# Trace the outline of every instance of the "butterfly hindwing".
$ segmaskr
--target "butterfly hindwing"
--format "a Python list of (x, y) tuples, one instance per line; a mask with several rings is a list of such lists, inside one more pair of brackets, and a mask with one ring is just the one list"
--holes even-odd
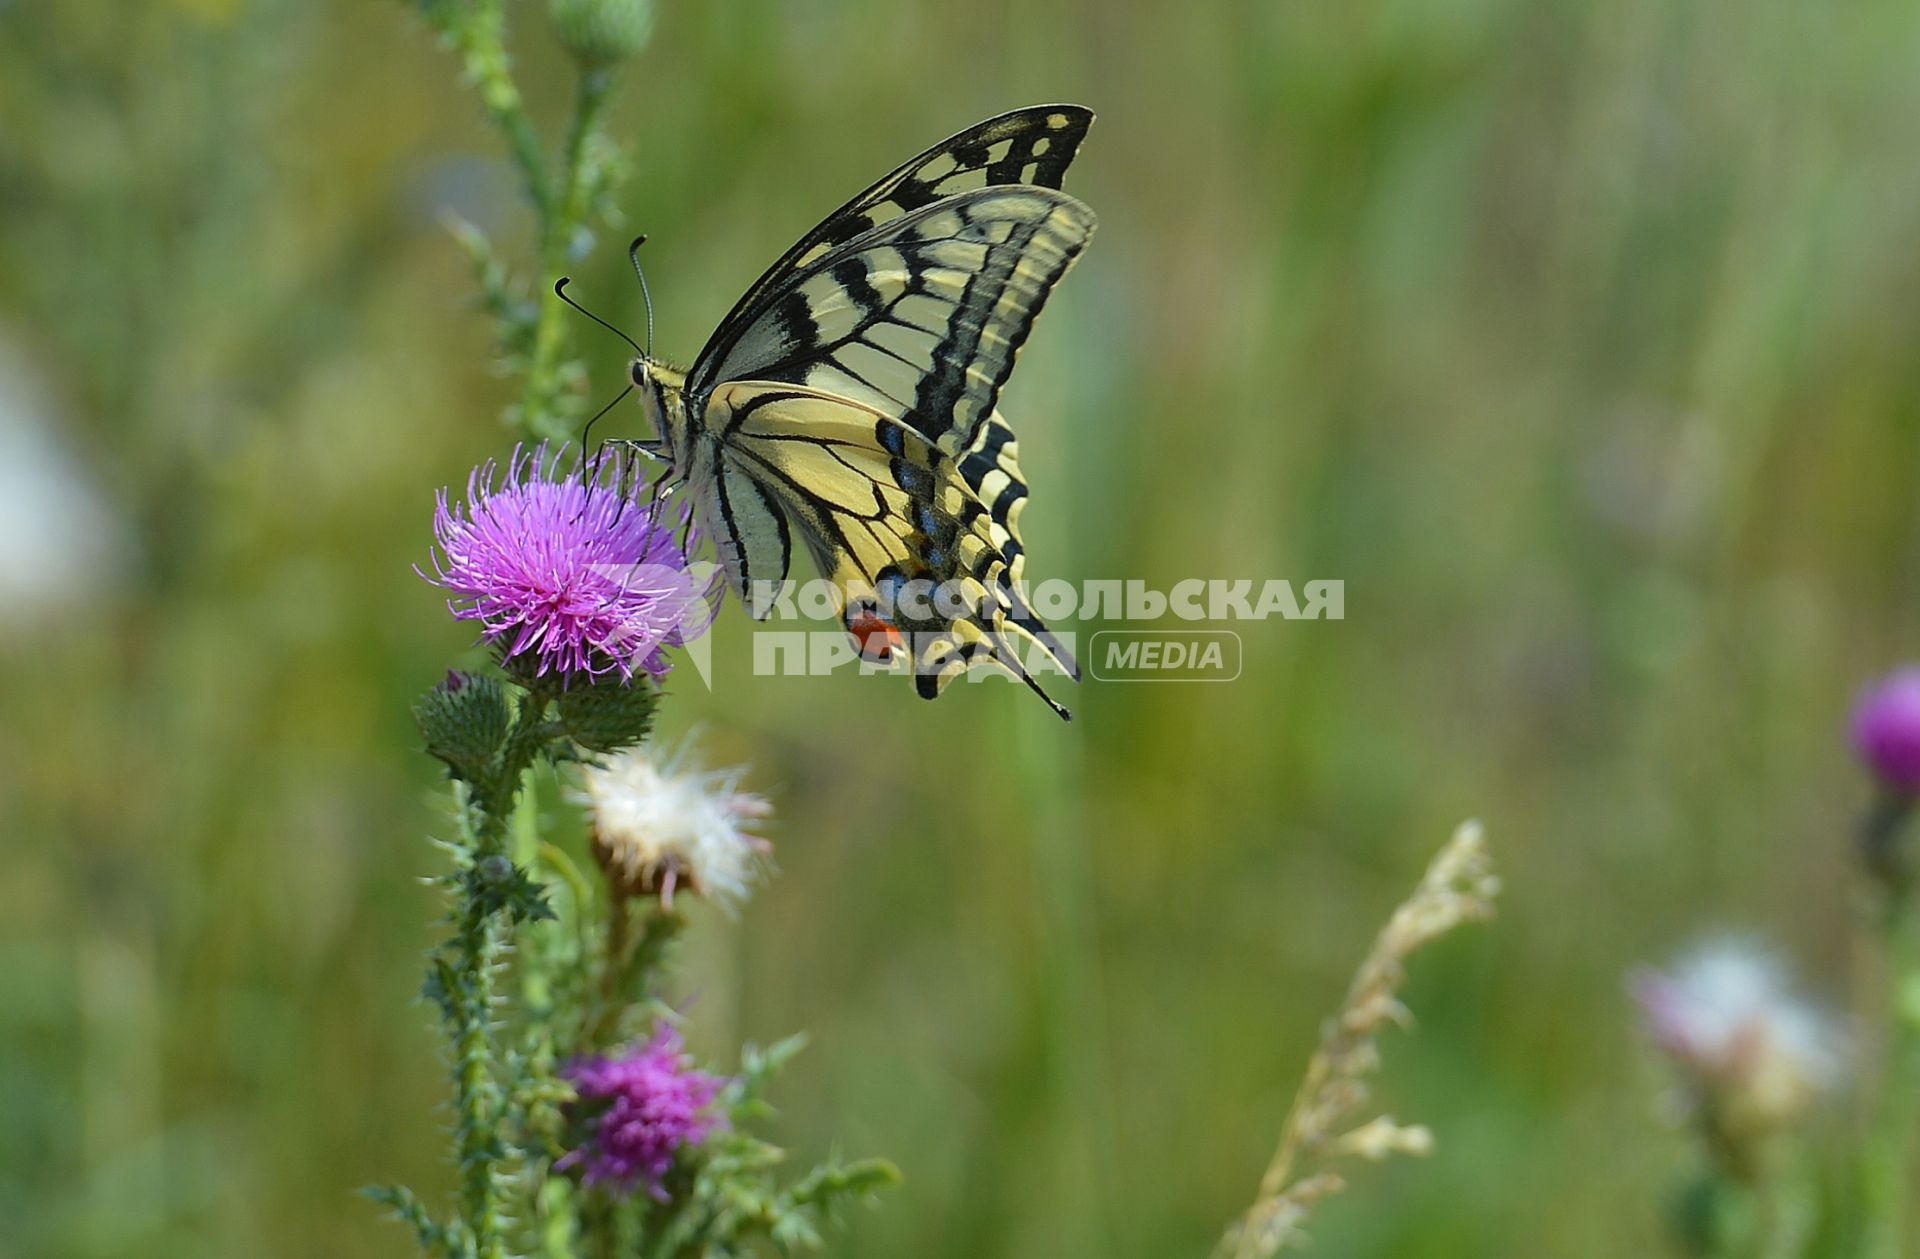
[[(750, 481), (790, 519), (823, 575), (838, 590), (848, 622), (869, 602), (910, 648), (920, 690), (931, 698), (970, 666), (989, 665), (1011, 673), (1044, 695), (1023, 662), (1021, 652), (1036, 644), (1056, 668), (1078, 678), (1078, 665), (1021, 599), (995, 515), (960, 471), (959, 461), (918, 432), (876, 408), (846, 398), (780, 382), (745, 381), (722, 384), (707, 402), (708, 432), (724, 436), (716, 444), (716, 474), (723, 485)], [(753, 556), (753, 543), (722, 538), (721, 555)], [(918, 581), (918, 599), (901, 597)], [(729, 571), (737, 590), (748, 578)]]
[(942, 449), (958, 449), (957, 469), (987, 513), (990, 536), (1006, 561), (1008, 580), (1012, 596), (1008, 619), (1023, 631), (1040, 641), (1077, 682), (1080, 673), (1069, 650), (1059, 642), (1026, 604), (1020, 593), (1024, 580), (1025, 551), (1019, 530), (1019, 517), (1029, 491), (1017, 463), (1018, 443), (1010, 427), (997, 411), (978, 427), (965, 447), (959, 447), (952, 432), (941, 440)]
[(788, 576), (791, 559), (791, 536), (787, 515), (759, 482), (728, 458), (720, 441), (705, 439), (697, 445), (689, 481), (700, 489), (693, 495), (703, 531), (714, 540), (717, 557), (728, 584), (756, 620), (768, 614), (769, 596)]

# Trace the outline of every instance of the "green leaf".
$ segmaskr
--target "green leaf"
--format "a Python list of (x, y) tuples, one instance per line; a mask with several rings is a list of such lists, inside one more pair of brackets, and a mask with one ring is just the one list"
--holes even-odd
[(426, 1253), (454, 1254), (455, 1250), (453, 1236), (447, 1228), (432, 1219), (431, 1215), (410, 1189), (400, 1185), (365, 1186), (359, 1191), (361, 1195), (389, 1209), (396, 1218), (412, 1227), (421, 1250)]
[(445, 1022), (451, 1023), (457, 1017), (457, 1006), (455, 995), (458, 980), (451, 965), (445, 958), (434, 957), (429, 960), (429, 968), (421, 989), (421, 996), (436, 1006)]
[(515, 923), (556, 919), (546, 887), (534, 879), (525, 868), (515, 864), (503, 854), (494, 854), (483, 859), (463, 874), (468, 894), (487, 913), (506, 912)]

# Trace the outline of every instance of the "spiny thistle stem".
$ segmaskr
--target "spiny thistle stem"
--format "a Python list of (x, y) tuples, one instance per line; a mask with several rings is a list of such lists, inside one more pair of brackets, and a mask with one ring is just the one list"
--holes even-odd
[(513, 76), (505, 46), (505, 20), (502, 0), (443, 0), (429, 7), (429, 14), (462, 58), (464, 69), (474, 84), (489, 116), (507, 140), (515, 162), (521, 171), (526, 193), (537, 214), (545, 220), (552, 201), (541, 142)]
[(478, 841), (490, 851), (486, 855), (504, 855), (506, 834), (525, 775), (551, 736), (544, 724), (550, 700), (543, 690), (533, 690), (525, 695), (502, 752), (497, 772), (475, 788), (475, 801), (481, 812)]
[(461, 1180), (462, 1215), (475, 1259), (503, 1259), (506, 1253), (500, 1169), (507, 1143), (501, 1131), (502, 1095), (495, 1073), (495, 1049), (492, 1025), (495, 974), (503, 947), (500, 921), (505, 905), (495, 888), (494, 867), (508, 862), (505, 847), (506, 831), (522, 781), (544, 743), (544, 720), (548, 699), (532, 691), (523, 700), (494, 775), (472, 787), (468, 806), (460, 811), (466, 868), (458, 883), (462, 898), (455, 917), (451, 982), (446, 985), (452, 1028), (457, 1149)]
[[(585, 224), (595, 172), (590, 146), (606, 110), (613, 73), (604, 66), (584, 66), (581, 71), (562, 161), (563, 185), (542, 213), (541, 250), (542, 274), (549, 279), (565, 274), (576, 235)], [(557, 296), (547, 291), (542, 298), (521, 407), (522, 422), (530, 433), (547, 438), (565, 437), (560, 400), (567, 385), (565, 305)]]
[[(497, 1124), (501, 1097), (492, 1071), (493, 1047), (490, 1025), (493, 1001), (492, 983), (499, 950), (494, 908), (467, 880), (468, 892), (459, 912), (453, 945), (456, 981), (450, 994), (454, 1015), (455, 1104), (458, 1151), (462, 1191), (462, 1211), (473, 1253), (480, 1259), (500, 1259), (504, 1252), (497, 1165), (501, 1152)], [(484, 822), (471, 830), (473, 857), (478, 864), (492, 856)]]
[[(503, 0), (422, 0), (422, 10), (461, 58), (489, 116), (506, 141), (538, 225), (539, 287), (542, 293), (533, 325), (522, 393), (511, 417), (525, 436), (557, 442), (570, 437), (565, 399), (580, 367), (568, 354), (564, 304), (547, 289), (568, 268), (573, 247), (591, 213), (596, 192), (606, 181), (595, 141), (606, 111), (613, 79), (611, 61), (582, 57), (578, 88), (556, 175), (515, 80), (506, 48)], [(490, 263), (491, 253), (477, 233), (466, 233), (462, 244), (477, 260)], [(497, 308), (499, 294), (489, 292)]]
[[(552, 921), (530, 924), (527, 946), (516, 953), (523, 1021), (519, 1068), (514, 1074), (511, 1107), (521, 1135), (522, 1148), (537, 1150), (542, 1142), (557, 1141), (563, 1126), (559, 1100), (551, 1086), (558, 1061), (554, 1020), (556, 1003), (552, 937), (560, 924)], [(566, 1254), (569, 1229), (555, 1226), (552, 1197), (546, 1192), (544, 1159), (533, 1157), (520, 1160), (516, 1191), (520, 1201), (531, 1204), (533, 1217), (529, 1224), (537, 1252)], [(545, 867), (538, 806), (531, 790), (521, 793), (512, 818), (512, 853), (514, 862), (538, 881)], [(553, 1189), (564, 1194), (565, 1182), (555, 1182)]]

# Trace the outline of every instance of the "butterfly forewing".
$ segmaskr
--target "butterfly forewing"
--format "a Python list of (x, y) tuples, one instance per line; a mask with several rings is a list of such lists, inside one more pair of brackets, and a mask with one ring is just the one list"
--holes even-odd
[(1079, 105), (1056, 104), (1026, 107), (981, 122), (927, 149), (860, 193), (819, 223), (760, 276), (723, 320), (696, 361), (691, 384), (700, 392), (723, 378), (714, 371), (738, 332), (786, 287), (792, 275), (839, 246), (887, 222), (944, 197), (981, 187), (1018, 184), (1058, 189), (1092, 123), (1094, 114)]
[(881, 226), (795, 273), (786, 292), (740, 332), (717, 371), (716, 380), (752, 379), (784, 381), (854, 398), (895, 415), (937, 442), (953, 432), (952, 450), (964, 449), (992, 412), (1018, 352), (1049, 294), (1090, 238), (1096, 221), (1085, 205), (1055, 190), (1016, 186), (984, 189), (939, 201)]

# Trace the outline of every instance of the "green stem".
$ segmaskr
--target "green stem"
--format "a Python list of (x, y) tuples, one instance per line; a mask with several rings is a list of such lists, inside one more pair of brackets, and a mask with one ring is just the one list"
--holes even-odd
[(529, 690), (522, 701), (514, 723), (508, 734), (497, 770), (483, 783), (475, 785), (475, 800), (482, 812), (478, 840), (496, 854), (504, 854), (506, 833), (526, 773), (547, 743), (550, 733), (544, 724), (550, 698), (543, 690)]
[[(590, 143), (606, 111), (612, 79), (610, 68), (589, 65), (582, 69), (562, 158), (563, 185), (543, 206), (541, 233), (542, 288), (558, 279), (567, 270), (572, 242), (587, 218), (594, 171)], [(535, 436), (558, 441), (570, 435), (563, 422), (561, 399), (567, 386), (565, 306), (557, 296), (548, 291), (542, 298), (520, 412), (522, 424)]]
[(1799, 1259), (1806, 1254), (1817, 1213), (1817, 1195), (1806, 1174), (1805, 1160), (1797, 1149), (1782, 1152), (1774, 1172), (1761, 1187), (1758, 1208), (1760, 1215), (1757, 1251), (1759, 1259)]
[(586, 1244), (583, 1252), (591, 1259), (618, 1259), (618, 1223), (613, 1205), (604, 1194), (588, 1191), (582, 1195), (580, 1210), (582, 1231)]
[(586, 1034), (584, 1048), (590, 1051), (606, 1047), (619, 1034), (621, 1017), (633, 1002), (647, 995), (654, 986), (655, 977), (668, 949), (683, 927), (686, 920), (676, 911), (657, 908), (648, 914), (636, 939), (632, 920), (635, 906), (616, 892), (610, 919), (598, 1007), (595, 1017)]
[(599, 996), (599, 1008), (584, 1047), (590, 1051), (599, 1048), (614, 1031), (622, 1005), (622, 986), (632, 946), (631, 934), (633, 909), (630, 898), (615, 888), (610, 897), (608, 925)]
[(488, 114), (507, 139), (516, 165), (520, 168), (527, 196), (543, 222), (548, 218), (552, 199), (542, 145), (513, 77), (505, 47), (505, 21), (502, 0), (475, 0), (471, 7), (450, 18), (442, 27), (462, 59), (468, 76), (473, 80)]
[[(552, 933), (543, 926), (534, 935), (534, 946), (523, 953), (519, 961), (522, 1000), (528, 1013), (530, 1039), (544, 1042), (549, 1052), (551, 1047), (552, 975)], [(538, 806), (532, 791), (519, 794), (513, 814), (511, 852), (515, 863), (537, 878), (542, 870), (542, 844), (540, 839)]]
[(493, 1030), (494, 978), (503, 946), (499, 907), (484, 885), (489, 867), (507, 857), (506, 832), (522, 782), (545, 740), (544, 719), (548, 701), (542, 694), (528, 693), (509, 734), (498, 771), (485, 783), (475, 784), (462, 818), (468, 865), (451, 948), (453, 955), (451, 992), (456, 1128), (463, 1219), (475, 1259), (506, 1259), (500, 1166), (507, 1145), (500, 1124), (503, 1107), (497, 1072)]
[[(494, 973), (500, 946), (495, 916), (485, 899), (470, 889), (458, 915), (454, 946), (456, 974), (454, 1048), (458, 1151), (462, 1191), (462, 1213), (477, 1259), (502, 1259), (504, 1248), (497, 1167), (502, 1151), (497, 1124), (501, 1099), (495, 1076), (491, 1027)], [(474, 831), (472, 854), (476, 863), (498, 853), (498, 840), (488, 841), (484, 820)]]
[(1887, 907), (1884, 934), (1890, 985), (1889, 1038), (1884, 1080), (1864, 1162), (1863, 1213), (1867, 1235), (1862, 1259), (1902, 1259), (1908, 1239), (1907, 1200), (1911, 1193), (1915, 1127), (1920, 1105), (1920, 918), (1903, 898)]
[(681, 933), (686, 923), (684, 916), (676, 910), (661, 908), (647, 915), (640, 937), (631, 950), (625, 967), (620, 997), (626, 1004), (651, 996), (657, 988), (658, 974), (664, 963), (669, 949)]
[[(554, 1092), (558, 1057), (555, 1026), (555, 966), (560, 924), (551, 920), (528, 923), (516, 958), (524, 1020), (518, 1088), (523, 1147), (545, 1152), (560, 1139), (565, 1122)], [(550, 1256), (568, 1254), (570, 1211), (553, 1214), (554, 1196), (548, 1189), (565, 1190), (565, 1181), (546, 1182), (546, 1158), (538, 1155), (521, 1161), (517, 1191), (522, 1201), (533, 1205), (533, 1234), (542, 1252)], [(539, 880), (543, 867), (538, 804), (532, 789), (521, 792), (513, 814), (512, 849), (515, 863)]]

